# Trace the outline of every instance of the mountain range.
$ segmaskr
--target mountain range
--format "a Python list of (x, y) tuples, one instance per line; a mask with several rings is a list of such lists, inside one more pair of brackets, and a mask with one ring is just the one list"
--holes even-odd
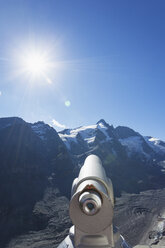
[(71, 223), (68, 216), (68, 200), (73, 179), (78, 175), (79, 170), (83, 163), (85, 158), (90, 154), (95, 154), (100, 157), (107, 174), (112, 180), (114, 187), (115, 195), (120, 198), (124, 192), (133, 194), (148, 190), (160, 190), (165, 188), (165, 143), (162, 141), (153, 137), (143, 136), (129, 128), (120, 126), (115, 128), (107, 123), (102, 119), (94, 125), (81, 127), (73, 129), (66, 129), (58, 133), (55, 129), (41, 121), (33, 124), (26, 122), (20, 118), (16, 117), (9, 118), (0, 118), (0, 226), (0, 247), (14, 248), (29, 247), (33, 248), (40, 247), (56, 247), (60, 241), (64, 238)]
[(113, 181), (115, 192), (117, 196), (123, 191), (131, 193), (137, 193), (144, 190), (154, 188), (164, 187), (165, 156), (165, 142), (155, 138), (141, 135), (130, 128), (121, 126), (114, 128), (111, 124), (111, 126), (102, 119), (94, 125), (81, 127), (73, 129), (66, 129), (60, 132), (59, 135), (60, 136), (72, 158), (73, 162), (79, 169), (87, 155), (92, 154), (98, 155), (102, 161), (107, 174)]

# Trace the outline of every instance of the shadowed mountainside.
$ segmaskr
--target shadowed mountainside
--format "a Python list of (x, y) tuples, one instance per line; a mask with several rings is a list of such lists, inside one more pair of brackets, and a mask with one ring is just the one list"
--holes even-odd
[[(36, 203), (42, 200), (48, 187), (54, 189), (58, 188), (61, 196), (62, 195), (69, 197), (71, 185), (73, 179), (72, 164), (70, 157), (63, 143), (54, 129), (43, 123), (39, 123), (32, 125), (25, 122), (19, 118), (1, 118), (0, 121), (0, 202), (0, 247), (4, 248), (4, 243), (9, 241), (14, 236), (25, 232), (29, 230), (40, 230), (46, 227), (50, 216), (43, 217), (42, 211), (35, 211), (36, 207)], [(42, 125), (44, 126), (44, 131), (42, 134), (42, 139), (37, 132), (37, 127)]]

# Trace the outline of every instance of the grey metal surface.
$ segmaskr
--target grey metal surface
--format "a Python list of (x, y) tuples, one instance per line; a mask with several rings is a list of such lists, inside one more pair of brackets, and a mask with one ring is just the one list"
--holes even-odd
[(70, 248), (74, 247), (79, 248), (105, 248), (103, 247), (129, 248), (128, 244), (127, 244), (122, 236), (120, 236), (118, 229), (113, 228), (113, 214), (114, 200), (112, 182), (106, 175), (100, 159), (95, 155), (89, 155), (86, 160), (84, 164), (81, 169), (78, 177), (74, 180), (72, 188), (72, 196), (69, 209), (70, 217), (74, 225), (70, 230), (69, 234), (64, 241), (60, 244), (58, 248)]

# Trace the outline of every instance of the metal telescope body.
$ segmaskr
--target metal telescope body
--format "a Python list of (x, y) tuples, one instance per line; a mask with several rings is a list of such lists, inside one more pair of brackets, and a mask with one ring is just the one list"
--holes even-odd
[(69, 234), (66, 238), (57, 248), (74, 248), (87, 248), (120, 247), (127, 248), (129, 247), (122, 236), (119, 233), (117, 229), (113, 227), (113, 213), (114, 203), (113, 188), (111, 180), (106, 176), (105, 171), (102, 165), (101, 161), (97, 155), (91, 155), (86, 158), (85, 162), (80, 171), (78, 178), (75, 179), (72, 186), (71, 198), (70, 205), (69, 209), (70, 217), (74, 225), (71, 228)]

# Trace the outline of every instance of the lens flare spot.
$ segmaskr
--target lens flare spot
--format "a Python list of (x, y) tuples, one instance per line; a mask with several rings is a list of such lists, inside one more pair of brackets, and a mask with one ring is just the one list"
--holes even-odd
[(68, 99), (66, 102), (65, 100), (65, 105), (66, 107), (70, 107), (71, 105), (71, 103)]

